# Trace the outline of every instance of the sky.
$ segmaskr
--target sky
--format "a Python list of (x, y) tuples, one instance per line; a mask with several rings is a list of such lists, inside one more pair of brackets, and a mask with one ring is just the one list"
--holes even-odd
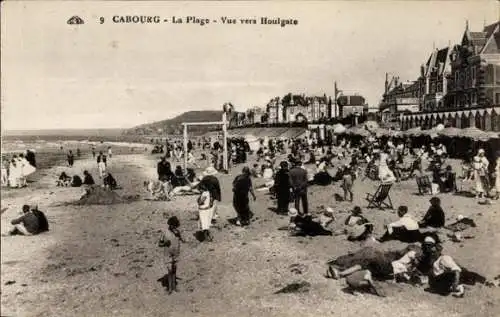
[[(345, 93), (358, 93), (364, 96), (371, 107), (377, 106), (383, 92), (386, 72), (397, 75), (403, 80), (414, 80), (433, 49), (459, 43), (468, 19), (471, 31), (481, 31), (484, 25), (498, 21), (500, 14), (498, 1), (404, 1), (308, 2), (304, 1), (206, 2), (108, 2), (10, 1), (1, 3), (1, 90), (2, 130), (43, 129), (126, 128), (173, 117), (188, 110), (220, 110), (225, 102), (232, 102), (238, 111), (265, 105), (271, 98), (292, 92), (310, 95), (333, 95), (334, 80)], [(234, 18), (294, 18), (299, 25), (282, 27), (274, 25), (225, 25), (220, 22), (223, 16)], [(111, 22), (114, 15), (158, 15), (170, 22), (158, 24), (119, 24)], [(203, 26), (195, 24), (171, 24), (172, 16), (184, 19), (189, 16), (220, 21)], [(84, 25), (67, 25), (66, 20), (75, 14), (86, 20)], [(104, 24), (99, 23), (99, 17), (104, 17)]]

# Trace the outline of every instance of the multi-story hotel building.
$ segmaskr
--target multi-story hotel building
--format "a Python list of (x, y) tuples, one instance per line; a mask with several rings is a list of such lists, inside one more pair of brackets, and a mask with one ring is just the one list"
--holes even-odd
[(460, 128), (475, 127), (488, 131), (500, 131), (500, 21), (484, 27), (482, 32), (471, 32), (467, 24), (460, 44), (450, 48), (439, 50), (431, 58), (422, 70), (425, 81), (425, 92), (421, 97), (422, 102), (420, 112), (416, 113), (399, 114), (399, 120), (403, 129), (419, 126), (423, 126), (429, 128), (441, 123)]

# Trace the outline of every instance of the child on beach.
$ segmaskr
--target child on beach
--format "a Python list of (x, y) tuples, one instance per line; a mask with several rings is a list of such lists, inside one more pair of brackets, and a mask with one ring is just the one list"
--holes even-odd
[(164, 249), (164, 260), (166, 265), (167, 273), (165, 277), (166, 281), (166, 285), (169, 295), (174, 291), (177, 291), (177, 278), (176, 274), (177, 268), (177, 264), (180, 253), (180, 244), (184, 241), (179, 230), (180, 224), (179, 219), (175, 216), (171, 216), (167, 221), (168, 229), (162, 232), (158, 245)]
[(352, 169), (351, 169), (350, 165), (346, 165), (343, 171), (343, 182), (342, 186), (344, 193), (344, 201), (347, 201), (349, 195), (349, 201), (352, 202), (353, 200), (353, 193), (352, 189), (353, 185), (353, 178), (354, 178)]
[(213, 239), (212, 235), (210, 231), (210, 227), (212, 224), (212, 219), (214, 215), (214, 200), (210, 192), (203, 183), (198, 187), (201, 193), (198, 199), (198, 216), (200, 224), (200, 230), (202, 231), (205, 241), (212, 241)]

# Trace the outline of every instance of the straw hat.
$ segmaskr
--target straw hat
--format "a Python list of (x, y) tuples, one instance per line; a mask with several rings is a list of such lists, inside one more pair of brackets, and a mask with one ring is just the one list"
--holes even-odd
[(478, 151), (478, 155), (483, 154), (485, 154), (485, 150), (483, 149), (479, 149)]
[(427, 236), (426, 238), (425, 236), (424, 243), (432, 244), (436, 244), (436, 240), (433, 238), (429, 236)]
[(205, 171), (202, 174), (205, 176), (214, 175), (218, 173), (216, 169), (212, 166), (208, 166), (210, 167), (207, 167)]
[(362, 214), (362, 210), (359, 206), (355, 206), (352, 210), (351, 213), (354, 215), (358, 215)]
[(296, 217), (298, 214), (298, 213), (297, 209), (293, 208), (290, 208), (288, 212), (288, 216), (292, 217)]

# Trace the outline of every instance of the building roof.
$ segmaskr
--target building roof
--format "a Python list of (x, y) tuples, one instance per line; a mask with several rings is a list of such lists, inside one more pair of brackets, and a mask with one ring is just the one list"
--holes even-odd
[(343, 95), (339, 97), (338, 97), (337, 101), (339, 105), (344, 106), (363, 106), (366, 104), (365, 99), (363, 96), (357, 95)]
[(496, 28), (500, 26), (500, 21), (494, 23), (484, 27), (483, 32), (486, 33), (486, 37), (488, 38), (494, 33)]
[(497, 36), (500, 29), (500, 20), (494, 23), (484, 27), (482, 32), (470, 32), (467, 26), (462, 39), (462, 46), (473, 46), (476, 53), (480, 52), (485, 53), (486, 49), (490, 53), (498, 53)]
[(481, 48), (486, 44), (487, 38), (487, 33), (485, 32), (470, 32), (470, 39), (471, 44), (480, 48)]
[(500, 53), (500, 21), (498, 22), (485, 27), (484, 29), (484, 33), (485, 33), (487, 37), (486, 42), (481, 51), (481, 53), (488, 54), (496, 54)]
[[(449, 47), (447, 47), (440, 49), (436, 49), (436, 50), (432, 52), (427, 61), (426, 66), (426, 70), (424, 74), (424, 76), (430, 75), (431, 73), (436, 72), (440, 75), (444, 72), (446, 64), (449, 62), (449, 56), (451, 51)], [(441, 69), (440, 66), (442, 62), (443, 67)]]

